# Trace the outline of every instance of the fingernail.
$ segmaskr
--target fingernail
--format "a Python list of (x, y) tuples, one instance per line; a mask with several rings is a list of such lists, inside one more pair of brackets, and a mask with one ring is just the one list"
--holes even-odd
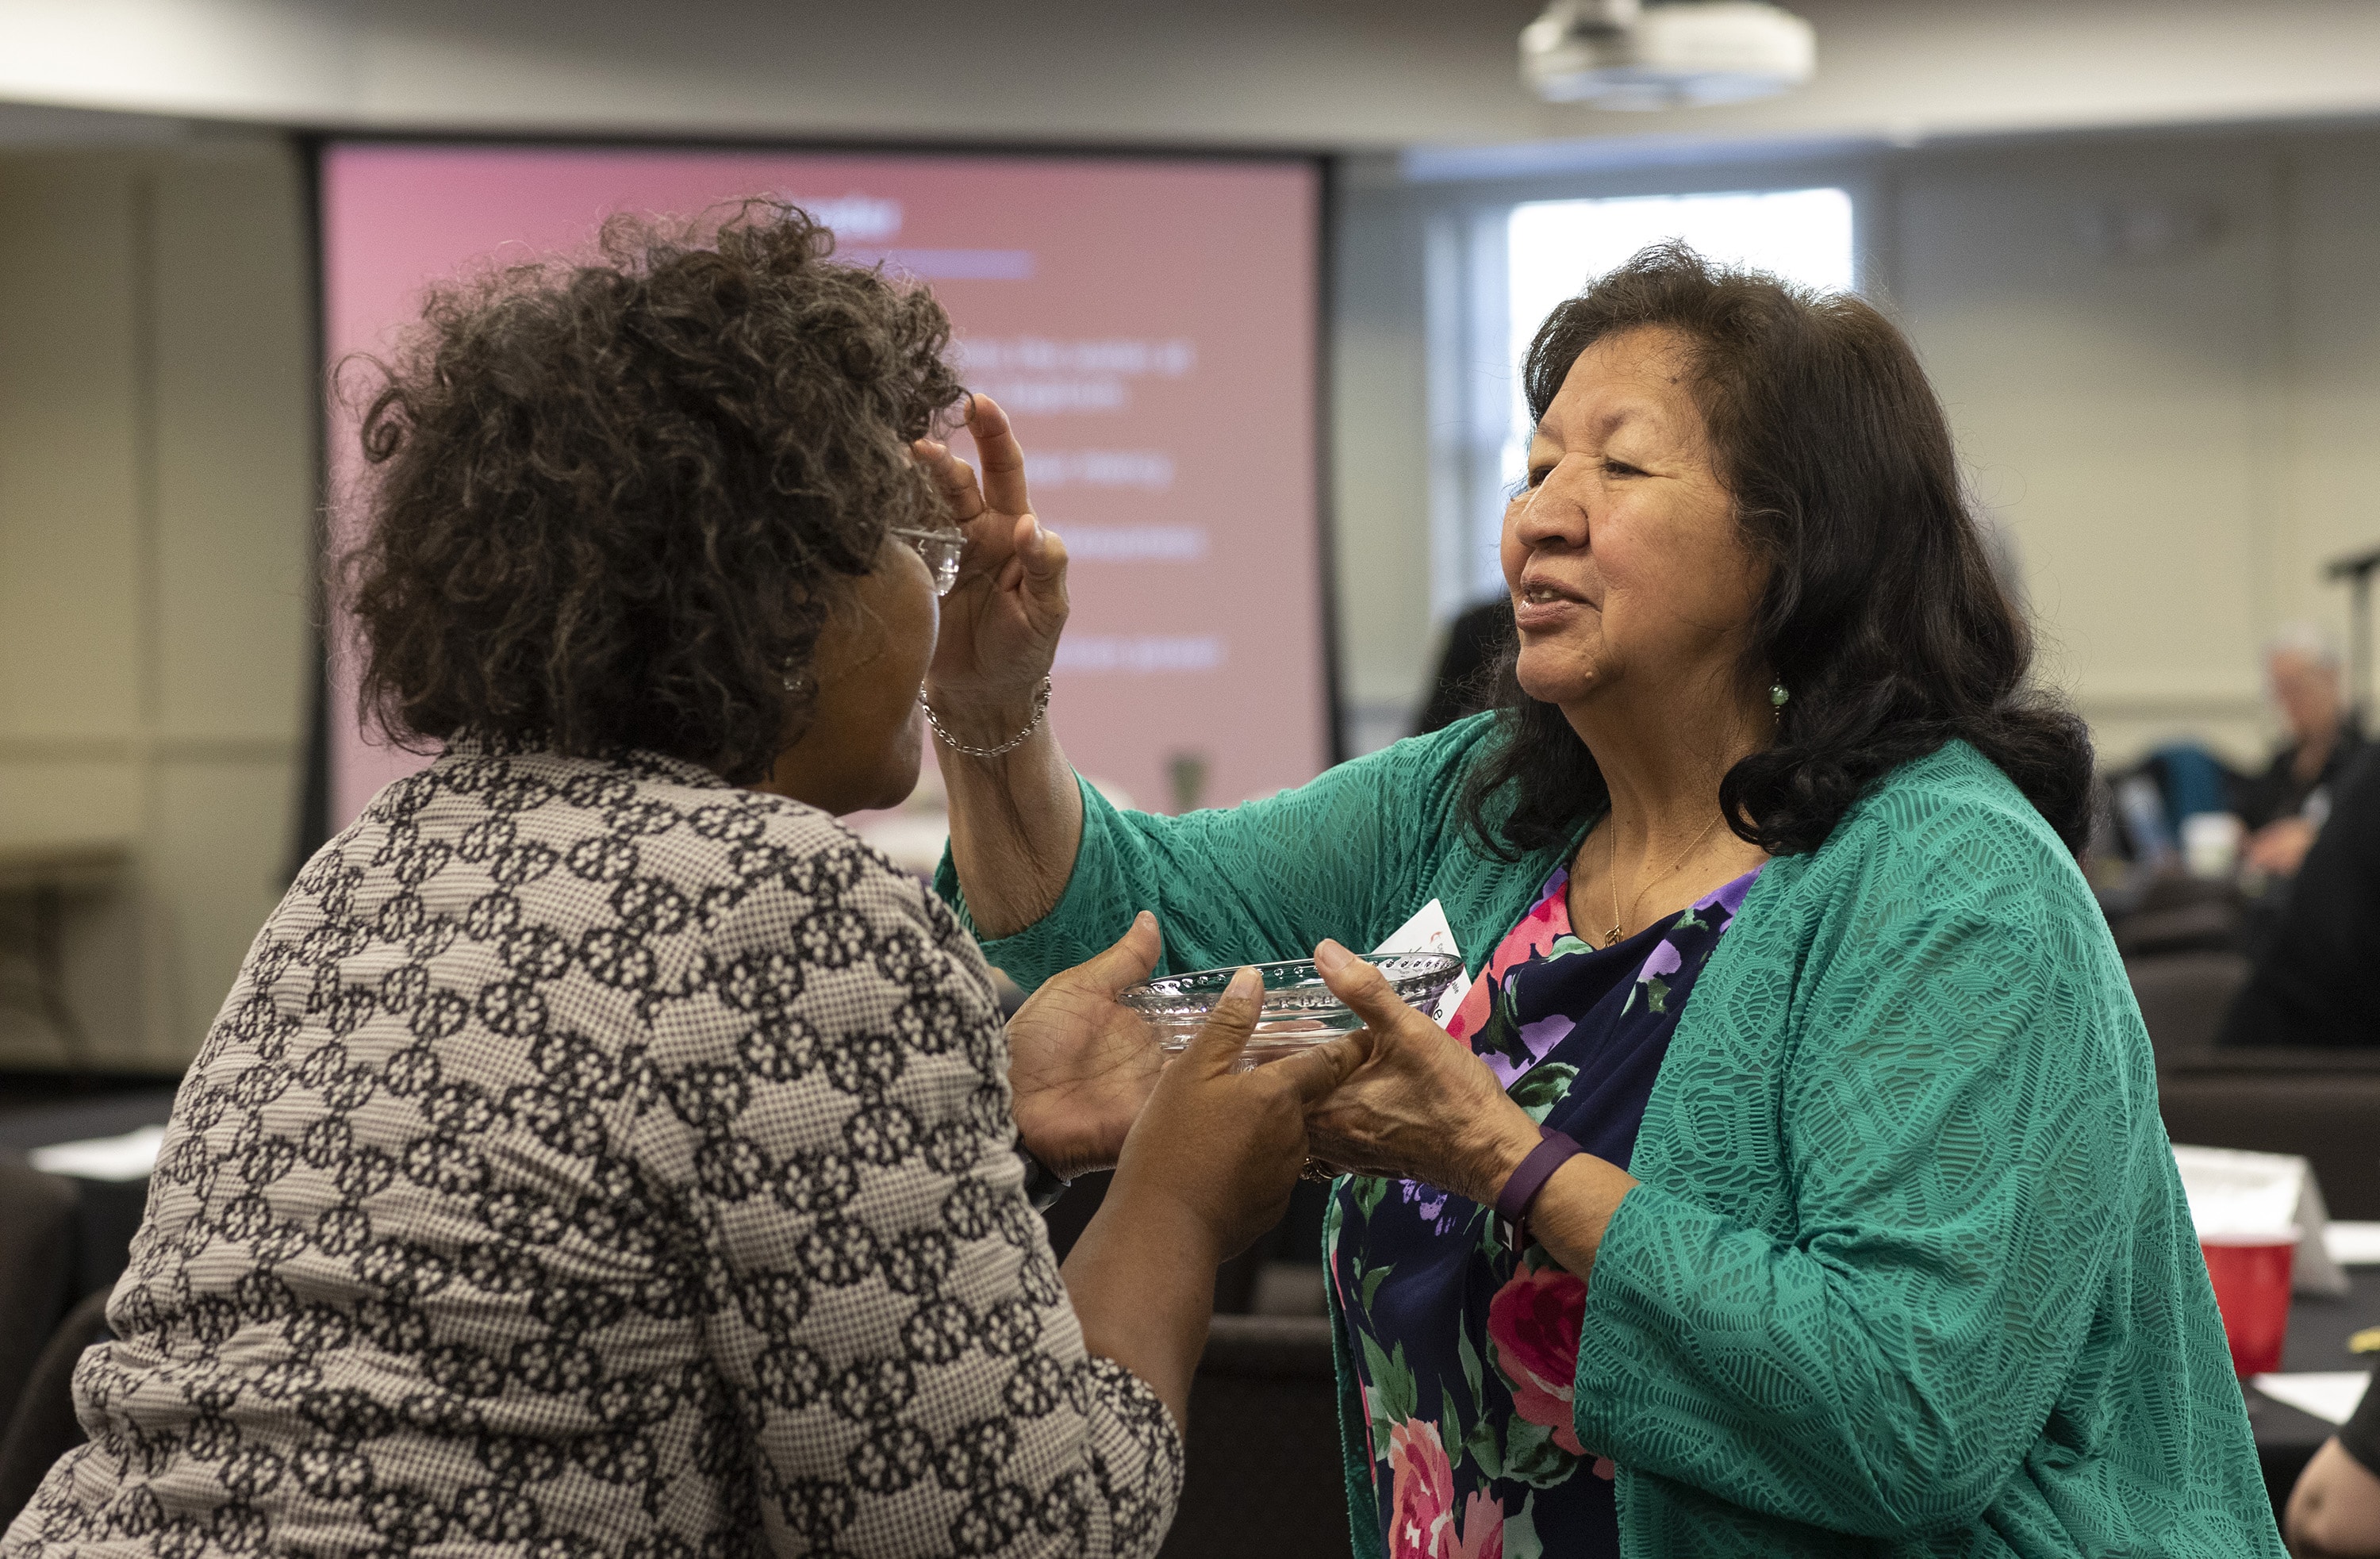
[(1252, 1003), (1259, 997), (1262, 988), (1261, 974), (1252, 966), (1243, 966), (1234, 975), (1226, 989), (1223, 1000), (1234, 1004)]
[(964, 415), (966, 420), (972, 420), (976, 411), (976, 395), (970, 390), (965, 392), (966, 405)]
[(1326, 974), (1334, 973), (1346, 965), (1354, 956), (1334, 940), (1325, 939), (1315, 950), (1314, 960), (1318, 968)]

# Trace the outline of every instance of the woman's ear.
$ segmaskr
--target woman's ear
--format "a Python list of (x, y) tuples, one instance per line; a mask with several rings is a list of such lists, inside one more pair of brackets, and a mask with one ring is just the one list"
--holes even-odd
[(875, 573), (835, 581), (840, 586), (826, 596), (825, 615), (812, 657), (813, 686), (823, 690), (881, 656), (887, 649), (888, 623), (870, 600), (886, 559), (880, 552)]

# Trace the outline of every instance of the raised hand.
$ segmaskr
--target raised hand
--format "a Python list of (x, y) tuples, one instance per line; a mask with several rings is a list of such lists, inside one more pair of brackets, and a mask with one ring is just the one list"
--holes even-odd
[(1068, 612), (1064, 543), (1040, 525), (1027, 493), (1023, 452), (1004, 413), (989, 396), (971, 396), (966, 419), (982, 474), (939, 441), (920, 440), (912, 447), (968, 537), (958, 580), (942, 603), (940, 639), (926, 687), (939, 715), (965, 736), (979, 739), (1002, 725), (1016, 729), (1052, 663)]
[(1146, 1021), (1113, 999), (1123, 990), (1149, 977), (1162, 946), (1155, 916), (1143, 910), (1123, 938), (1094, 958), (1050, 978), (1008, 1023), (1014, 1113), (1026, 1148), (1057, 1175), (1067, 1178), (1114, 1165), (1127, 1134), (1156, 1083), (1165, 1058)]
[(950, 800), (952, 856), (977, 925), (987, 936), (1007, 936), (1041, 919), (1057, 903), (1072, 873), (1082, 831), (1082, 795), (1038, 696), (1051, 667), (1067, 615), (1066, 549), (1032, 514), (1021, 450), (1001, 408), (979, 395), (970, 398), (967, 420), (983, 468), (983, 479), (941, 444), (920, 440), (914, 452), (968, 534), (958, 579), (941, 603), (939, 642), (924, 688), (941, 744), (937, 749)]

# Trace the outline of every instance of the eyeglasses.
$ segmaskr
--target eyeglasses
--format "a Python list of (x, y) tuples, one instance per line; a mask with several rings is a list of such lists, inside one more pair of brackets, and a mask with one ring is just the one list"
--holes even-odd
[(955, 583), (965, 542), (965, 532), (955, 530), (926, 530), (891, 527), (890, 534), (909, 543), (927, 566), (933, 581), (934, 592), (938, 597), (947, 595)]

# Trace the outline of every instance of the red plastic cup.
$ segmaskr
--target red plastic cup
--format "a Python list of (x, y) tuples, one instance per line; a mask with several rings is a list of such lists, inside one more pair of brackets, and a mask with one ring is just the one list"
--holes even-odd
[(2300, 1236), (2294, 1230), (2282, 1234), (2238, 1235), (2202, 1235), (2201, 1241), (2237, 1374), (2241, 1378), (2279, 1370), (2289, 1311), (2294, 1252)]

